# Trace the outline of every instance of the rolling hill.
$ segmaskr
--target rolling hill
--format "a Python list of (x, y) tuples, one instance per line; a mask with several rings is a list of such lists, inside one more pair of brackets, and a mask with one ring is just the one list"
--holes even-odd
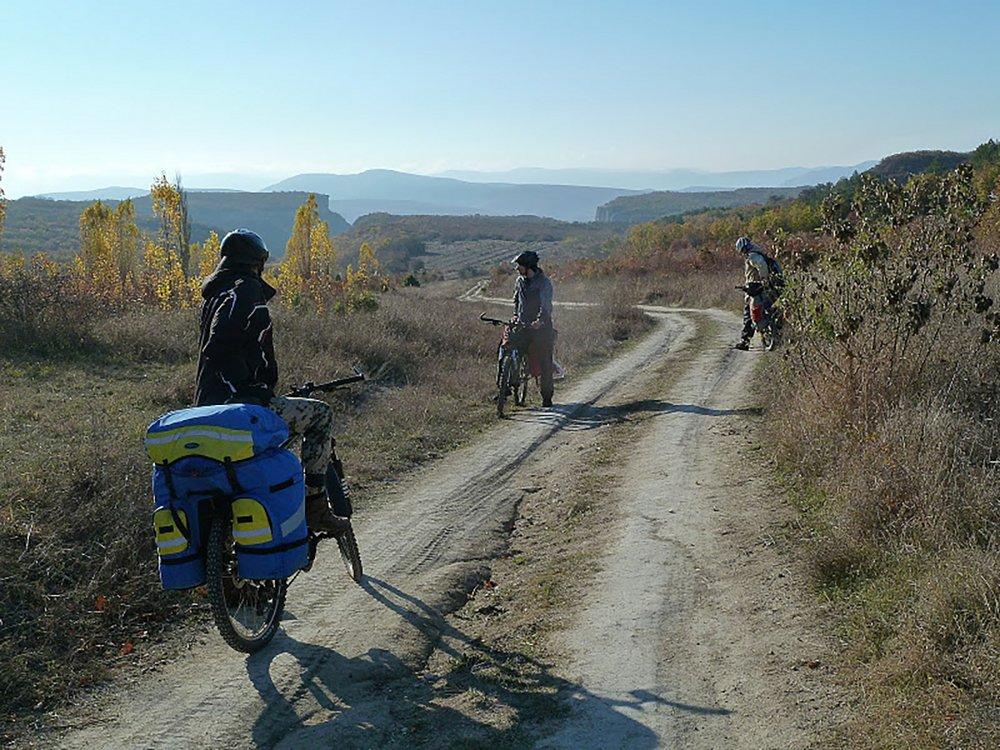
[(351, 230), (335, 240), (342, 264), (353, 262), (361, 243), (366, 242), (374, 248), (385, 270), (400, 272), (424, 268), (452, 272), (472, 268), (481, 269), (512, 258), (525, 249), (538, 250), (545, 260), (597, 256), (618, 230), (615, 226), (593, 223), (573, 223), (534, 216), (467, 216), (370, 214), (358, 219)]
[[(232, 229), (242, 226), (250, 227), (262, 236), (275, 257), (281, 257), (292, 227), (296, 210), (307, 198), (307, 193), (189, 192), (188, 198), (193, 240), (201, 242), (213, 229), (221, 236)], [(33, 197), (26, 197), (8, 202), (4, 231), (0, 238), (0, 251), (34, 253), (45, 252), (55, 258), (66, 259), (73, 256), (79, 249), (79, 216), (92, 201), (55, 200)], [(155, 233), (157, 224), (151, 208), (149, 195), (134, 199), (137, 221), (141, 229)], [(328, 211), (326, 195), (317, 195), (320, 217), (329, 223), (331, 234), (336, 235), (349, 230), (350, 226), (341, 215)]]
[(729, 191), (697, 192), (660, 191), (617, 198), (598, 208), (596, 217), (598, 222), (625, 224), (636, 224), (693, 211), (714, 208), (729, 208), (797, 197), (804, 187), (765, 187), (761, 188), (745, 188)]
[(907, 180), (911, 175), (927, 172), (942, 172), (950, 170), (969, 160), (971, 153), (939, 150), (919, 150), (921, 151), (905, 152), (885, 157), (867, 172), (871, 174), (901, 182)]
[(301, 174), (270, 186), (265, 190), (272, 191), (295, 190), (330, 194), (332, 209), (343, 211), (346, 218), (351, 221), (366, 213), (389, 212), (404, 214), (497, 215), (535, 215), (569, 221), (591, 221), (598, 206), (619, 196), (640, 192), (618, 188), (566, 185), (496, 183), (474, 183), (450, 178), (426, 176), (388, 170), (377, 169), (349, 175), (327, 174)]

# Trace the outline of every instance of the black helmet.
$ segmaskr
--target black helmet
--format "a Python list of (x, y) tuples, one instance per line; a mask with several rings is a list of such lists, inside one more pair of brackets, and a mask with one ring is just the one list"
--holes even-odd
[(220, 255), (225, 258), (227, 257), (238, 263), (245, 263), (250, 265), (266, 262), (269, 256), (267, 248), (262, 238), (254, 232), (243, 227), (230, 232), (223, 238), (220, 248)]
[(539, 257), (537, 253), (529, 250), (521, 253), (510, 262), (515, 265), (519, 265), (534, 269), (537, 269), (539, 261)]

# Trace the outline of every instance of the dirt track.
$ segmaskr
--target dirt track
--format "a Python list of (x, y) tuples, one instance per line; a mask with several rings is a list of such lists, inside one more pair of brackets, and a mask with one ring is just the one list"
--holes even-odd
[[(414, 475), (377, 509), (355, 518), (368, 580), (360, 587), (350, 583), (333, 548), (322, 549), (316, 568), (291, 586), (283, 630), (267, 650), (247, 659), (227, 649), (215, 633), (203, 634), (162, 671), (103, 696), (68, 719), (77, 727), (57, 738), (64, 747), (409, 747), (398, 726), (399, 707), (391, 686), (419, 683), (429, 654), (444, 639), (461, 637), (444, 616), (462, 605), (492, 559), (503, 550), (521, 495), (519, 477), (541, 474), (554, 451), (574, 444), (587, 429), (600, 428), (600, 408), (640, 394), (645, 407), (657, 413), (623, 469), (624, 482), (611, 494), (620, 505), (622, 522), (609, 530), (607, 552), (576, 626), (561, 636), (572, 658), (559, 667), (572, 709), (566, 717), (530, 743), (548, 747), (797, 747), (809, 716), (779, 668), (773, 651), (799, 639), (784, 614), (754, 598), (760, 587), (729, 524), (749, 490), (738, 477), (737, 439), (748, 405), (742, 385), (755, 358), (724, 346), (739, 321), (728, 313), (650, 309), (659, 323), (650, 335), (606, 366), (558, 391), (555, 409), (526, 411)], [(685, 344), (695, 341), (698, 321), (717, 321), (683, 364), (668, 393), (655, 392), (655, 372)], [(442, 728), (434, 745), (447, 747), (466, 734), (473, 719), (429, 704), (416, 707)]]

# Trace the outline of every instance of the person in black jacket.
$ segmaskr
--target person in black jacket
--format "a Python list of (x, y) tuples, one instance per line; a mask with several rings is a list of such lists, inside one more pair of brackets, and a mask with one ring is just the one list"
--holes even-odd
[(539, 256), (533, 251), (525, 251), (512, 260), (519, 274), (515, 284), (514, 303), (514, 320), (528, 327), (530, 331), (529, 357), (537, 358), (541, 371), (540, 386), (543, 407), (551, 407), (554, 393), (554, 360), (555, 332), (552, 319), (553, 305), (553, 285), (539, 266)]
[(292, 435), (303, 438), (301, 454), (305, 473), (307, 526), (312, 530), (339, 531), (349, 526), (348, 520), (334, 515), (327, 499), (325, 479), (332, 448), (333, 418), (329, 405), (317, 399), (276, 396), (277, 368), (272, 336), (272, 320), (266, 303), (277, 293), (261, 276), (268, 254), (266, 245), (260, 236), (248, 229), (238, 229), (226, 235), (221, 244), (219, 266), (203, 283), (196, 393), (196, 404), (251, 403), (270, 408), (285, 420)]

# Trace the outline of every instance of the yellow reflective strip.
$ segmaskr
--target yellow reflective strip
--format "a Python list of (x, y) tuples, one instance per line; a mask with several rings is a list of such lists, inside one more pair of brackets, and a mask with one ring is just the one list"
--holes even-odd
[(227, 458), (237, 462), (254, 456), (253, 440), (236, 442), (231, 440), (202, 437), (191, 438), (181, 437), (167, 443), (147, 444), (147, 453), (152, 460), (157, 463), (172, 462), (184, 457), (195, 455), (221, 461)]
[(165, 544), (158, 543), (158, 554), (163, 555), (175, 554), (183, 551), (187, 549), (188, 544), (185, 539), (181, 539), (173, 544), (173, 546), (168, 546)]
[(240, 440), (252, 439), (252, 432), (248, 430), (220, 427), (212, 425), (186, 425), (174, 429), (156, 432), (152, 431), (147, 432), (146, 439), (148, 443), (158, 443), (175, 439), (179, 436), (186, 434), (198, 435), (202, 434), (223, 439)]

